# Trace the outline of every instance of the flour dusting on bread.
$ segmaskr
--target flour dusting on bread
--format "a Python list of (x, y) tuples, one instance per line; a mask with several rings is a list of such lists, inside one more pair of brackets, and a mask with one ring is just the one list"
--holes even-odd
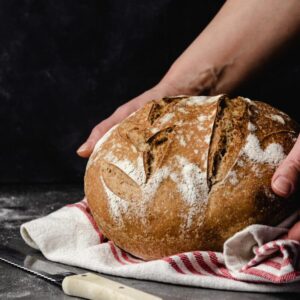
[(283, 148), (280, 144), (276, 143), (272, 143), (267, 146), (264, 150), (261, 147), (258, 138), (252, 133), (248, 135), (246, 139), (246, 143), (243, 149), (242, 148), (242, 153), (244, 154), (251, 160), (258, 163), (266, 163), (270, 164), (275, 165), (279, 164), (285, 157), (286, 156), (284, 152)]
[(257, 129), (255, 125), (253, 123), (249, 122), (248, 123), (248, 130), (252, 132), (256, 130)]
[(86, 168), (89, 168), (92, 163), (94, 163), (94, 161), (97, 155), (97, 152), (101, 150), (102, 145), (108, 140), (114, 130), (117, 126), (118, 125), (115, 125), (109, 130), (99, 139), (94, 147), (93, 152), (91, 155)]
[(284, 125), (285, 123), (285, 122), (282, 116), (274, 114), (270, 114), (265, 116), (271, 119)]
[(265, 103), (240, 97), (231, 99), (225, 95), (216, 96), (176, 96), (151, 101), (105, 134), (97, 144), (86, 168), (85, 183), (85, 191), (94, 218), (104, 235), (113, 241), (120, 247), (136, 256), (146, 259), (158, 258), (186, 251), (203, 250), (222, 251), (223, 242), (233, 234), (246, 226), (256, 223), (271, 225), (278, 223), (288, 212), (288, 205), (271, 192), (270, 181), (275, 168), (284, 159), (296, 140), (299, 130), (298, 125), (285, 114)]
[(127, 159), (123, 160), (120, 160), (110, 152), (105, 156), (105, 160), (115, 165), (125, 173), (137, 183), (141, 185), (142, 184), (146, 181), (146, 179), (143, 164), (143, 160), (141, 156), (139, 155), (137, 161), (133, 162)]
[[(147, 209), (153, 198), (158, 196), (157, 191), (164, 181), (171, 180), (174, 184), (175, 190), (187, 206), (188, 214), (181, 217), (185, 219), (184, 228), (192, 225), (194, 215), (207, 205), (209, 191), (207, 181), (207, 158), (214, 118), (217, 110), (217, 101), (222, 96), (209, 97), (201, 96), (184, 98), (173, 105), (171, 101), (167, 109), (161, 105), (156, 106), (156, 112), (151, 109), (153, 126), (145, 127), (144, 132), (149, 131), (153, 138), (143, 137), (143, 130), (138, 138), (136, 128), (134, 134), (129, 130), (131, 141), (138, 141), (138, 145), (131, 144), (129, 148), (124, 144), (119, 143), (124, 150), (116, 148), (116, 142), (112, 143), (109, 149), (102, 150), (103, 143), (107, 141), (111, 133), (105, 137), (104, 141), (99, 142), (99, 147), (95, 150), (98, 154), (97, 159), (102, 159), (107, 163), (114, 165), (139, 186), (141, 197), (138, 201), (126, 208), (118, 195), (105, 184), (104, 188), (107, 196), (110, 200), (110, 210), (117, 224), (122, 225), (123, 221), (117, 220), (123, 218), (124, 213), (140, 216), (141, 220), (146, 220)], [(175, 147), (183, 147), (182, 155), (170, 154), (166, 142)], [(166, 129), (167, 124), (175, 124), (175, 128), (168, 135), (162, 134)], [(145, 172), (144, 152), (135, 152), (139, 148), (147, 152), (148, 171)], [(158, 164), (159, 160), (161, 165), (156, 171), (152, 164)], [(167, 150), (168, 157), (164, 159), (163, 154)], [(201, 135), (197, 129), (201, 125)], [(151, 172), (147, 180), (146, 172)], [(138, 123), (134, 123), (135, 128), (139, 127)], [(185, 131), (186, 126), (189, 126), (189, 130)], [(165, 110), (164, 115), (159, 112)], [(184, 101), (186, 106), (181, 106)], [(116, 139), (116, 134), (111, 138)], [(115, 208), (120, 204), (120, 209)], [(134, 117), (138, 117), (138, 111)]]
[(122, 224), (122, 214), (126, 213), (128, 209), (129, 203), (125, 200), (119, 197), (110, 190), (105, 183), (102, 177), (101, 178), (101, 182), (104, 187), (106, 193), (111, 214), (116, 223), (121, 224)]
[(171, 120), (175, 115), (174, 113), (168, 113), (166, 114), (161, 118), (159, 120), (160, 125), (163, 125)]

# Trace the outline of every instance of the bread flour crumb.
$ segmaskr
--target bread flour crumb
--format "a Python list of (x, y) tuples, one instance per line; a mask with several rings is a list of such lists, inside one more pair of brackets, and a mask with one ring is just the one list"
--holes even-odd
[(218, 100), (223, 95), (218, 95), (216, 96), (194, 96), (190, 97), (185, 100), (185, 104), (189, 106), (198, 105), (207, 104), (212, 103)]
[(187, 144), (183, 136), (181, 135), (178, 137), (180, 145), (183, 145), (181, 146), (186, 147)]
[(290, 120), (291, 119), (290, 116), (283, 112), (282, 111), (278, 111), (279, 114), (283, 116), (287, 119)]
[(203, 131), (207, 129), (208, 128), (206, 128), (203, 126), (202, 125), (198, 125), (197, 128), (199, 131)]
[(205, 115), (201, 115), (197, 117), (197, 120), (201, 123), (207, 120), (208, 118), (209, 117)]
[(210, 143), (211, 135), (212, 134), (209, 134), (205, 136), (204, 139), (205, 143), (209, 144)]
[(211, 97), (205, 96), (194, 96), (192, 97), (188, 97), (190, 98), (186, 99), (185, 104), (189, 106), (200, 105), (201, 105), (209, 99)]
[(268, 188), (269, 187), (263, 186), (264, 192), (267, 197), (271, 199), (276, 199), (276, 195)]
[(100, 178), (103, 186), (106, 193), (110, 210), (110, 214), (113, 218), (115, 222), (119, 224), (119, 225), (123, 223), (122, 214), (126, 213), (128, 209), (128, 202), (115, 194), (108, 188), (103, 179), (102, 176)]
[(248, 130), (252, 132), (253, 132), (257, 129), (255, 125), (253, 123), (249, 122), (248, 123)]
[(237, 173), (234, 171), (230, 171), (228, 174), (228, 179), (231, 184), (234, 185), (238, 184), (239, 180), (238, 181)]
[(126, 174), (133, 180), (138, 184), (141, 185), (146, 181), (146, 175), (144, 170), (144, 166), (143, 159), (142, 155), (139, 155), (136, 161), (136, 165), (127, 159), (123, 160), (121, 160), (117, 159), (111, 152), (105, 156), (105, 160), (113, 164), (123, 171)]
[(266, 163), (270, 164), (277, 165), (284, 159), (286, 155), (285, 156), (283, 148), (280, 144), (276, 143), (272, 143), (267, 146), (265, 150), (261, 149), (260, 144), (258, 138), (252, 133), (247, 136), (246, 143), (241, 152), (251, 160), (260, 163)]
[(175, 115), (175, 113), (168, 113), (166, 114), (162, 117), (159, 119), (160, 124), (162, 125), (170, 121)]
[(150, 128), (150, 130), (152, 134), (156, 134), (159, 130), (159, 128), (153, 127), (154, 128)]
[(131, 148), (134, 153), (137, 153), (137, 151), (134, 145), (131, 145)]
[(142, 191), (142, 195), (144, 195), (143, 202), (146, 202), (152, 199), (154, 196), (158, 188), (163, 181), (164, 180), (169, 177), (171, 171), (169, 167), (162, 167), (153, 174), (150, 178), (147, 183), (143, 184), (141, 187)]
[(181, 170), (179, 177), (179, 181), (176, 182), (179, 190), (181, 193), (183, 198), (187, 204), (191, 206), (195, 204), (200, 201), (207, 201), (208, 189), (206, 178), (206, 172), (201, 172), (197, 165), (191, 163), (185, 158), (181, 156), (176, 156), (179, 165)]
[(253, 104), (253, 101), (248, 98), (245, 98), (241, 97), (244, 101), (249, 103), (252, 104)]
[(185, 158), (180, 156), (176, 156), (177, 161), (181, 170), (180, 174), (171, 173), (171, 179), (177, 184), (177, 188), (181, 194), (182, 198), (186, 203), (189, 207), (189, 211), (186, 217), (186, 222), (185, 226), (188, 228), (191, 226), (194, 216), (201, 208), (207, 204), (208, 198), (208, 192), (207, 177), (206, 172), (201, 172), (197, 165), (191, 163)]
[(241, 167), (244, 167), (245, 163), (243, 160), (239, 159), (237, 162), (237, 165)]
[(184, 114), (188, 114), (188, 112), (182, 107), (178, 107), (177, 110), (182, 113)]
[(279, 115), (271, 114), (267, 115), (266, 116), (266, 117), (272, 119), (272, 120), (280, 123), (284, 125), (285, 123), (284, 119)]
[(260, 169), (257, 165), (253, 165), (252, 164), (251, 169), (254, 173), (256, 177), (261, 178), (262, 178), (263, 175)]

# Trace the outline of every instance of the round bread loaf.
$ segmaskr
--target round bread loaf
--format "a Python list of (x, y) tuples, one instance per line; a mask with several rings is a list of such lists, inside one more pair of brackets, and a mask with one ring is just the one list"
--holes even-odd
[(211, 97), (201, 96), (194, 97), (178, 96), (150, 102), (106, 133), (96, 146), (86, 168), (85, 181), (85, 192), (93, 216), (101, 231), (119, 247), (136, 256), (147, 260), (154, 259), (186, 251), (201, 250), (221, 251), (224, 241), (238, 231), (254, 223), (273, 225), (277, 224), (290, 213), (292, 201), (277, 197), (271, 190), (271, 178), (275, 169), (291, 149), (299, 133), (299, 126), (289, 116), (265, 103), (240, 97), (232, 99), (225, 95)]

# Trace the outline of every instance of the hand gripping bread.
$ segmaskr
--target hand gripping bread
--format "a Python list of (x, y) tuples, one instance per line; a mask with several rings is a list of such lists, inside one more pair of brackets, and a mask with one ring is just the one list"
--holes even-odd
[(284, 113), (262, 102), (249, 100), (241, 97), (230, 99), (225, 95), (210, 97), (192, 97), (178, 96), (150, 102), (109, 131), (97, 144), (88, 162), (85, 177), (85, 192), (93, 215), (101, 231), (119, 247), (138, 257), (149, 260), (191, 250), (208, 250), (221, 251), (224, 241), (238, 231), (251, 224), (256, 223), (274, 225), (278, 223), (291, 212), (293, 201), (279, 198), (272, 192), (270, 182), (275, 169), (291, 149), (299, 133), (299, 126)]

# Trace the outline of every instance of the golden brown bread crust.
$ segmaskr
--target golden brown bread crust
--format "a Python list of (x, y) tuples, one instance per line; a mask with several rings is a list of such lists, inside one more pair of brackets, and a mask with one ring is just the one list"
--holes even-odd
[(271, 190), (270, 181), (276, 167), (293, 146), (299, 131), (298, 125), (285, 114), (267, 104), (242, 98), (230, 99), (224, 95), (212, 97), (174, 97), (150, 102), (144, 107), (112, 129), (96, 146), (87, 166), (85, 178), (85, 191), (91, 210), (96, 222), (105, 235), (123, 249), (136, 256), (146, 259), (154, 259), (185, 251), (200, 250), (212, 250), (221, 251), (224, 241), (238, 231), (251, 224), (257, 223), (275, 225), (288, 215), (291, 209), (291, 200), (280, 199)]

